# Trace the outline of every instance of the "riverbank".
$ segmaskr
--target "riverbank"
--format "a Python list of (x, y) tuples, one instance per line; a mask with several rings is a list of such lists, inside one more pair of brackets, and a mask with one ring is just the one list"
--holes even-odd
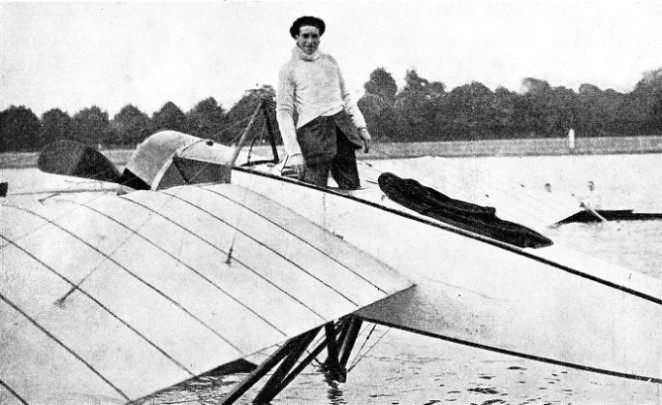
[[(662, 153), (662, 135), (654, 136), (586, 138), (577, 138), (574, 149), (570, 149), (566, 138), (556, 138), (466, 141), (437, 142), (395, 143), (375, 143), (369, 154), (357, 153), (358, 159), (380, 159), (403, 158), (426, 156), (459, 157), (541, 156), (576, 155), (638, 154), (645, 153)], [(13, 168), (36, 167), (38, 156), (37, 152), (14, 152), (0, 154), (0, 168)], [(101, 150), (109, 159), (118, 166), (125, 166), (134, 149), (118, 149), (116, 150)], [(254, 148), (256, 154), (270, 155), (271, 151), (269, 146), (258, 146)], [(278, 150), (282, 154), (282, 147)]]
[(368, 159), (390, 158), (402, 158), (424, 156), (459, 157), (538, 156), (583, 155), (630, 154), (649, 153), (662, 153), (662, 135), (656, 136), (620, 137), (582, 138), (576, 140), (574, 149), (569, 148), (567, 139), (563, 138), (496, 140), (472, 141), (404, 143), (394, 143), (376, 144), (373, 152), (367, 155)]

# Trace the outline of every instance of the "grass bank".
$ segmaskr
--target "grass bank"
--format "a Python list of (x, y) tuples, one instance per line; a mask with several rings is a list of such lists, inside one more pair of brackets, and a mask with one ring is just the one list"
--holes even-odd
[[(576, 138), (575, 149), (570, 149), (566, 139), (561, 138), (499, 140), (436, 142), (398, 143), (375, 143), (369, 154), (357, 153), (357, 157), (361, 159), (376, 159), (403, 158), (423, 156), (461, 157), (502, 156), (531, 156), (540, 155), (544, 156), (557, 155), (662, 153), (662, 135), (654, 136), (587, 138)], [(0, 153), (0, 168), (13, 168), (36, 167), (37, 163), (38, 153), (32, 152)], [(118, 150), (101, 150), (106, 156), (118, 166), (124, 166), (132, 154), (133, 149), (120, 149)], [(257, 146), (255, 152), (269, 156), (271, 152), (269, 146)]]
[(541, 155), (545, 156), (554, 155), (613, 154), (662, 153), (662, 136), (642, 136), (640, 137), (613, 137), (576, 139), (574, 150), (569, 148), (567, 139), (560, 138), (525, 139), (503, 140), (436, 142), (406, 143), (388, 143), (375, 145), (375, 151), (367, 155), (368, 159), (393, 157), (400, 158), (423, 156), (464, 157), (479, 156), (532, 156)]

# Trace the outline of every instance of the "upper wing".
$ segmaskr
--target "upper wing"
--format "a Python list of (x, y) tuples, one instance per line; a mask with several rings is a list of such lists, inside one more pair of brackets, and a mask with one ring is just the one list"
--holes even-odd
[(212, 187), (184, 186), (161, 192), (136, 192), (123, 197), (106, 196), (84, 201), (73, 195), (64, 195), (33, 204), (6, 201), (1, 207), (3, 225), (0, 231), (0, 397), (10, 403), (50, 403), (81, 402), (82, 397), (121, 403), (135, 399), (283, 341), (405, 289), (412, 285), (385, 265), (318, 226), (265, 197), (235, 185), (225, 184)]

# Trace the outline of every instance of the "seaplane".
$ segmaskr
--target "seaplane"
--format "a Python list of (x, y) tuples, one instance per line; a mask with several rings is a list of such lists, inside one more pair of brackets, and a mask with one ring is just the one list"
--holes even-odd
[[(497, 191), (479, 193), (497, 208), (454, 199), (434, 186), (434, 173), (425, 173), (426, 181), (391, 172), (387, 162), (364, 165), (364, 188), (352, 191), (311, 186), (288, 176), (286, 162), (280, 160), (272, 137), (270, 147), (274, 156), (258, 157), (249, 147), (248, 128), (233, 147), (173, 131), (158, 132), (139, 145), (122, 171), (97, 150), (69, 141), (60, 141), (42, 150), (38, 165), (48, 178), (67, 179), (68, 187), (12, 194), (12, 183), (0, 204), (0, 403), (9, 404), (138, 403), (167, 388), (266, 351), (270, 354), (248, 371), (220, 402), (229, 405), (239, 400), (252, 386), (262, 386), (252, 402), (269, 403), (316, 358), (336, 380), (345, 380), (348, 360), (363, 325), (369, 322), (475, 348), (650, 384), (662, 384), (662, 281), (559, 245), (537, 230), (541, 215), (523, 214), (506, 201), (501, 203)], [(262, 114), (271, 126), (268, 102), (261, 102), (250, 122)], [(554, 223), (571, 214), (568, 209), (556, 214)]]

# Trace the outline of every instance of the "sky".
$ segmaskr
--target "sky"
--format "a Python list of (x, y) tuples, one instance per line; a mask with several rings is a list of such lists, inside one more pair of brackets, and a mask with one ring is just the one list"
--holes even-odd
[(559, 0), (461, 1), (321, 1), (291, 2), (271, 0), (265, 1), (103, 3), (99, 2), (0, 2), (0, 111), (12, 105), (29, 107), (38, 115), (57, 107), (71, 114), (96, 104), (112, 116), (129, 103), (152, 115), (170, 100), (186, 112), (203, 99), (212, 96), (228, 110), (247, 90), (266, 84), (276, 87), (279, 68), (289, 59), (294, 41), (288, 34), (292, 21), (303, 14), (322, 17), (328, 25), (319, 49), (337, 58), (349, 87), (357, 100), (373, 69), (384, 66), (402, 87), (407, 69), (415, 69), (422, 78), (443, 82), (448, 90), (477, 80), (494, 90), (499, 85), (518, 92), (526, 76), (546, 80), (552, 85), (577, 89), (583, 82), (624, 92), (631, 91), (644, 73), (662, 67), (662, 1), (563, 1)]

